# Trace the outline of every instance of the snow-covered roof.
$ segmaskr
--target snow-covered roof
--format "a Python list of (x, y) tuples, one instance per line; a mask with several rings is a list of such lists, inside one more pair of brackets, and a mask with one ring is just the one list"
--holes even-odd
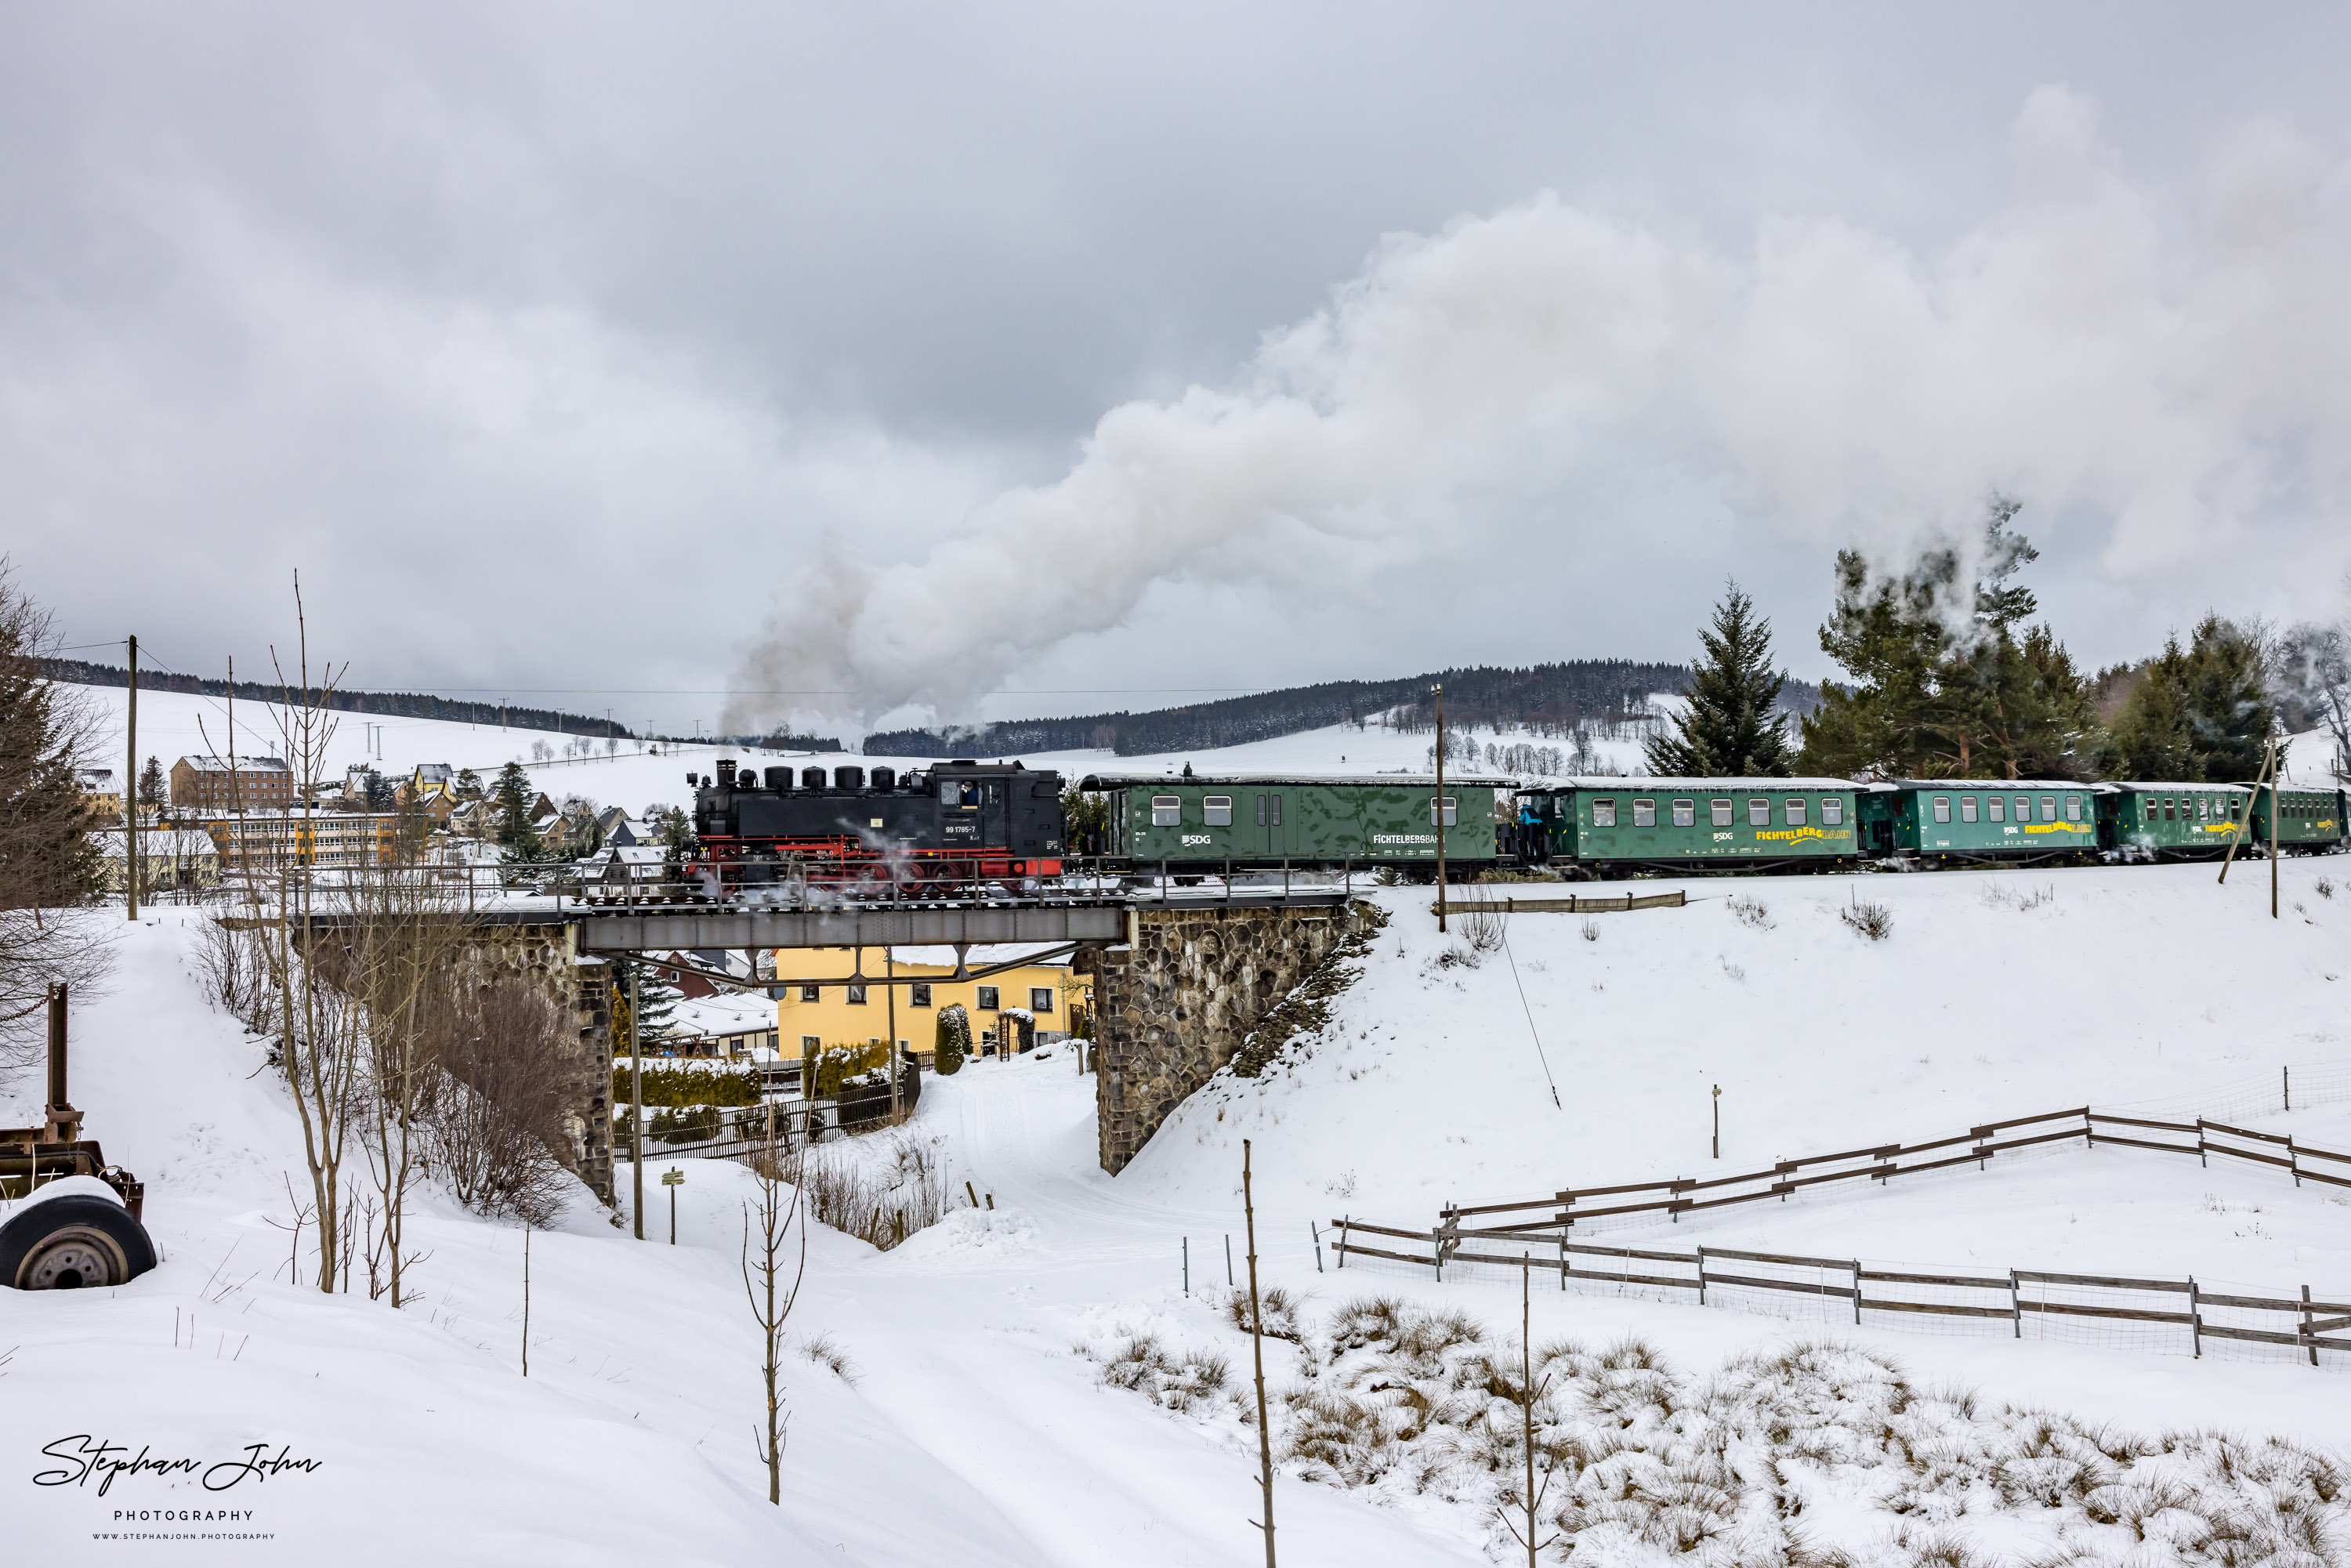
[[(235, 771), (239, 773), (255, 772), (291, 772), (287, 759), (276, 757), (238, 756), (235, 759)], [(225, 773), (231, 771), (230, 760), (220, 756), (183, 756), (179, 760), (196, 771)]]
[(706, 998), (681, 999), (672, 1003), (668, 1030), (673, 1036), (701, 1037), (763, 1030), (777, 1028), (776, 1004), (759, 997), (722, 993)]
[(2147, 792), (2157, 791), (2230, 791), (2250, 796), (2256, 791), (2250, 786), (2236, 784), (2220, 784), (2205, 782), (2109, 780), (2103, 782), (2103, 788), (2109, 790)]
[[(1196, 787), (1280, 785), (1309, 787), (1322, 785), (1369, 785), (1396, 787), (1435, 787), (1435, 773), (1332, 773), (1218, 771), (1186, 774), (1172, 769), (1159, 773), (1088, 773), (1077, 785), (1083, 790), (1153, 786), (1181, 785)], [(1448, 774), (1445, 781), (1447, 788), (1493, 787), (1506, 789), (1516, 788), (1516, 779), (1491, 775)]]
[(2014, 790), (2068, 790), (2095, 793), (2109, 791), (2114, 787), (2106, 784), (2062, 779), (1898, 779), (1876, 782), (1865, 788), (1880, 790), (1933, 789), (1972, 790), (1995, 793)]
[(455, 776), (454, 770), (450, 765), (444, 763), (421, 763), (416, 765), (413, 777), (419, 784), (427, 784), (451, 781)]
[(1672, 778), (1607, 776), (1569, 776), (1557, 780), (1558, 788), (1588, 790), (1670, 792), (1677, 789), (1698, 794), (1709, 790), (1846, 790), (1857, 788), (1852, 781), (1827, 778)]

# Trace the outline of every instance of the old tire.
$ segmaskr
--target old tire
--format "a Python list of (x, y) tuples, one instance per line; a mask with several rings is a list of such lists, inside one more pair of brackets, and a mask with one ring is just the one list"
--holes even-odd
[(20, 1290), (75, 1289), (124, 1284), (156, 1266), (154, 1248), (143, 1228), (120, 1204), (95, 1196), (74, 1194), (37, 1202), (0, 1227), (0, 1283)]

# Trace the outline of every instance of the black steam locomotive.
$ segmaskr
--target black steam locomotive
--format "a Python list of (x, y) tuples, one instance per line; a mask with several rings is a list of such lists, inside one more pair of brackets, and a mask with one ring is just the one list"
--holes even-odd
[(692, 873), (705, 879), (715, 874), (727, 889), (795, 881), (823, 884), (893, 884), (907, 892), (943, 891), (1061, 873), (1064, 841), (1061, 776), (1055, 771), (959, 759), (903, 773), (889, 767), (784, 768), (755, 768), (721, 758), (716, 777), (688, 774), (695, 791), (694, 824), (699, 850)]

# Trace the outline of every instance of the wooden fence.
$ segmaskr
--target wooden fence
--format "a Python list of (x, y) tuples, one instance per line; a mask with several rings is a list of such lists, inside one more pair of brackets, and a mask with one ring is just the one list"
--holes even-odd
[[(2004, 1276), (1943, 1274), (1872, 1269), (1861, 1261), (1698, 1247), (1687, 1251), (1612, 1247), (1570, 1241), (1562, 1231), (1549, 1239), (1555, 1250), (1538, 1255), (1531, 1243), (1514, 1253), (1466, 1249), (1460, 1239), (1479, 1234), (1444, 1226), (1416, 1233), (1343, 1218), (1334, 1220), (1338, 1268), (1353, 1258), (1374, 1258), (1430, 1269), (1440, 1281), (1451, 1266), (1480, 1264), (1557, 1273), (1562, 1291), (1579, 1286), (1687, 1292), (1697, 1304), (1732, 1305), (1750, 1291), (1799, 1295), (1850, 1306), (1854, 1324), (1868, 1312), (2002, 1320), (2022, 1339), (2027, 1322), (2062, 1317), (2171, 1325), (2185, 1330), (2190, 1354), (2201, 1357), (2208, 1338), (2296, 1347), (2318, 1366), (2320, 1349), (2351, 1353), (2351, 1303), (2314, 1300), (2305, 1285), (2297, 1298), (2239, 1296), (2200, 1290), (2194, 1279), (2145, 1279), (2011, 1270)], [(1417, 1243), (1419, 1250), (1367, 1245), (1357, 1235)]]
[(1659, 894), (1550, 898), (1485, 897), (1476, 894), (1447, 898), (1448, 913), (1466, 914), (1482, 910), (1504, 914), (1590, 914), (1684, 907), (1686, 894), (1679, 890)]
[(2285, 1170), (2294, 1180), (2351, 1188), (2351, 1155), (2297, 1144), (2291, 1135), (2255, 1131), (2200, 1117), (2189, 1123), (2126, 1116), (2083, 1107), (1977, 1125), (1964, 1134), (1909, 1145), (1889, 1144), (1775, 1163), (1770, 1169), (1707, 1179), (1687, 1178), (1566, 1189), (1540, 1199), (1445, 1208), (1427, 1230), (1405, 1230), (1344, 1217), (1335, 1221), (1340, 1268), (1352, 1255), (1428, 1268), (1440, 1281), (1455, 1263), (1557, 1270), (1562, 1290), (1584, 1285), (1688, 1293), (1698, 1304), (1720, 1304), (1724, 1291), (1790, 1293), (1849, 1303), (1856, 1324), (1866, 1312), (2007, 1320), (2019, 1338), (2028, 1322), (2061, 1318), (2120, 1320), (2182, 1328), (2198, 1356), (2208, 1338), (2298, 1347), (2317, 1365), (2319, 1350), (2351, 1351), (2351, 1304), (2313, 1299), (2306, 1285), (2298, 1299), (2241, 1296), (2201, 1291), (2195, 1281), (2010, 1270), (2005, 1276), (1880, 1271), (1860, 1261), (1698, 1248), (1687, 1251), (1606, 1246), (1573, 1239), (1575, 1224), (1613, 1217), (1663, 1214), (1677, 1223), (1682, 1214), (1789, 1196), (1847, 1180), (1876, 1182), (1975, 1163), (1980, 1170), (2003, 1153), (2076, 1140), (2196, 1157), (2206, 1166), (2215, 1155)]

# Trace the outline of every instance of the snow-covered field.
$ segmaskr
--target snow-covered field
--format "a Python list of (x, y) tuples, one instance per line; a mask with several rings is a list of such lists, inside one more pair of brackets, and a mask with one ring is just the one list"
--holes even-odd
[[(1276, 1487), (1281, 1558), (1290, 1564), (1494, 1562), (1491, 1377), (1513, 1357), (1518, 1281), (1471, 1270), (1442, 1284), (1401, 1268), (1320, 1272), (1313, 1227), (1338, 1214), (1426, 1227), (1439, 1205), (1734, 1168), (2085, 1103), (2170, 1113), (2199, 1107), (2327, 1147), (2351, 1147), (2351, 887), (2343, 858), (2284, 863), (2282, 921), (2268, 918), (2268, 868), (2149, 867), (1643, 882), (1690, 894), (1685, 908), (1511, 920), (1507, 948), (1451, 963), (1422, 889), (1377, 893), (1390, 917), (1320, 1039), (1298, 1041), (1263, 1077), (1203, 1091), (1116, 1179), (1096, 1169), (1092, 1085), (1066, 1048), (930, 1080), (908, 1130), (994, 1207), (963, 1209), (888, 1254), (820, 1228), (790, 1341), (829, 1340), (849, 1374), (790, 1354), (785, 1505), (770, 1509), (753, 1448), (758, 1351), (737, 1268), (746, 1173), (692, 1159), (649, 1161), (646, 1245), (581, 1197), (562, 1227), (530, 1238), (530, 1371), (522, 1376), (522, 1231), (427, 1199), (420, 1301), (406, 1312), (290, 1281), (287, 1178), (302, 1185), (298, 1126), (255, 1040), (206, 1006), (185, 969), (189, 911), (167, 907), (124, 934), (110, 992), (77, 1005), (74, 1095), (110, 1155), (144, 1176), (162, 1267), (109, 1297), (0, 1293), (0, 1540), (26, 1560), (98, 1561), (106, 1531), (231, 1530), (271, 1539), (166, 1542), (174, 1561), (980, 1563), (1167, 1565), (1256, 1561), (1255, 1432), (1241, 1419), (1249, 1343), (1222, 1311), (1227, 1239), (1242, 1260), (1241, 1139), (1252, 1142), (1261, 1278), (1296, 1296), (1303, 1343), (1270, 1347), (1278, 1434), (1301, 1445)], [(1614, 1487), (1699, 1489), (1715, 1534), (1689, 1562), (1789, 1562), (1782, 1529), (1801, 1503), (1807, 1540), (1858, 1563), (1915, 1563), (1945, 1535), (1990, 1561), (2211, 1561), (2190, 1507), (2147, 1522), (2151, 1500), (2220, 1494), (2210, 1446), (2124, 1440), (2212, 1427), (2351, 1455), (2351, 1382), (2292, 1363), (1824, 1323), (1537, 1289), (1533, 1335), (1584, 1347), (1556, 1358), (1562, 1439), (1585, 1444), (1583, 1563), (1672, 1561)], [(1880, 1263), (2197, 1276), (2208, 1289), (2351, 1293), (2351, 1203), (2266, 1169), (2102, 1147), (1607, 1233), (1612, 1244), (1781, 1249)], [(256, 1443), (319, 1463), (213, 1494), (179, 1474), (37, 1487), (45, 1448), (85, 1434), (160, 1458), (236, 1458)], [(676, 799), (665, 757), (554, 768), (601, 800)], [(483, 768), (515, 753), (516, 737), (434, 725), (415, 754)], [(1349, 737), (1317, 753), (1219, 754), (1216, 766), (1404, 766)], [(1343, 1307), (1374, 1294), (1418, 1349), (1334, 1333)], [(253, 1509), (235, 1524), (116, 1521), (117, 1511)], [(1887, 906), (1891, 936), (1865, 942), (1836, 913), (1855, 896)], [(2273, 1453), (2253, 1514), (2304, 1496)], [(1667, 1369), (1604, 1365), (1600, 1352), (1631, 1336)], [(1975, 1406), (1888, 1391), (1887, 1358), (1911, 1390), (1979, 1390)], [(674, 1249), (658, 1169), (684, 1168)], [(2266, 1104), (2281, 1066), (2294, 1070), (2296, 1111)], [(1722, 1086), (1723, 1164), (1708, 1157), (1713, 1085)], [(1378, 1443), (1332, 1412), (1384, 1412)], [(2044, 1501), (2019, 1475), (2074, 1474)]]

